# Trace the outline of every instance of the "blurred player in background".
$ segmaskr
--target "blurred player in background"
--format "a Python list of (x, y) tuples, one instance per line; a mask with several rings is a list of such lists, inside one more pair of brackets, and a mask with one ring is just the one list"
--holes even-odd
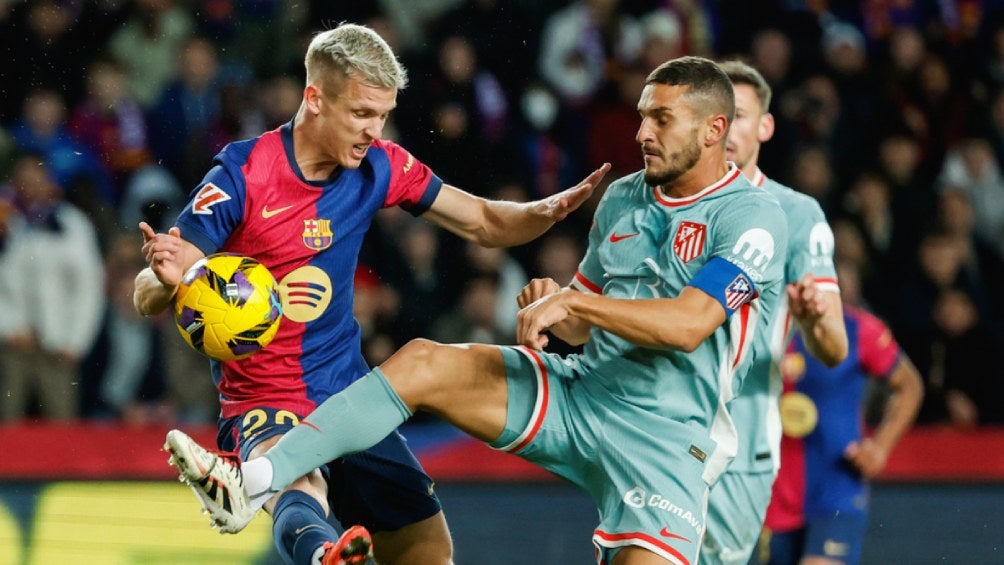
[[(858, 274), (850, 264), (837, 266), (844, 296), (844, 318), (850, 343), (849, 357), (832, 369), (810, 356), (801, 335), (796, 336), (783, 363), (784, 390), (780, 403), (783, 432), (780, 473), (775, 483), (761, 542), (752, 562), (775, 565), (846, 565), (858, 564), (867, 527), (869, 492), (867, 481), (881, 473), (893, 448), (913, 423), (923, 396), (922, 380), (916, 368), (899, 347), (884, 322), (854, 304), (859, 293)], [(869, 378), (884, 380), (892, 392), (879, 425), (869, 437), (864, 435), (864, 397)]]
[[(734, 112), (733, 89), (726, 75), (711, 60), (686, 56), (665, 63), (650, 74), (637, 106), (642, 119), (637, 135), (644, 157), (645, 169), (611, 183), (598, 206), (585, 255), (570, 286), (563, 288), (553, 279), (534, 279), (520, 294), (517, 336), (520, 347), (473, 344), (444, 345), (426, 340), (412, 341), (372, 372), (323, 404), (263, 457), (245, 463), (240, 471), (228, 461), (214, 458), (177, 430), (168, 433), (168, 443), (188, 460), (213, 462), (210, 478), (231, 486), (230, 511), (220, 505), (210, 509), (216, 517), (243, 527), (253, 516), (256, 502), (321, 462), (377, 443), (418, 410), (432, 412), (493, 447), (512, 452), (583, 487), (596, 502), (601, 520), (593, 535), (599, 562), (618, 565), (697, 562), (709, 489), (735, 453), (737, 436), (725, 406), (749, 365), (750, 342), (781, 304), (787, 236), (784, 214), (773, 197), (755, 188), (725, 157), (726, 134)], [(560, 356), (539, 351), (548, 344), (547, 330), (568, 343), (586, 344), (582, 355)], [(196, 480), (204, 473), (192, 464), (189, 475)]]
[(732, 81), (736, 100), (736, 117), (729, 131), (726, 154), (756, 186), (775, 196), (786, 214), (789, 227), (789, 244), (783, 272), (789, 301), (775, 312), (770, 331), (758, 336), (760, 347), (771, 355), (758, 357), (738, 396), (729, 406), (740, 439), (738, 453), (720, 480), (711, 490), (707, 531), (702, 546), (702, 561), (710, 563), (746, 563), (756, 543), (764, 519), (779, 461), (780, 423), (776, 407), (781, 387), (779, 366), (791, 334), (793, 316), (812, 354), (829, 366), (837, 365), (846, 355), (848, 347), (833, 260), (833, 235), (820, 206), (814, 199), (767, 178), (757, 166), (760, 146), (773, 136), (774, 122), (769, 110), (772, 89), (756, 69), (740, 61), (727, 61), (719, 64)]
[[(259, 457), (323, 401), (370, 371), (360, 351), (360, 328), (352, 316), (353, 277), (362, 240), (376, 212), (384, 207), (399, 206), (466, 239), (487, 246), (513, 246), (536, 238), (587, 200), (609, 167), (602, 167), (577, 186), (543, 200), (521, 204), (481, 199), (442, 182), (431, 170), (398, 145), (381, 139), (384, 124), (395, 106), (398, 90), (406, 86), (406, 74), (389, 47), (372, 29), (347, 23), (314, 36), (305, 57), (306, 79), (302, 103), (293, 121), (253, 139), (231, 144), (220, 153), (174, 226), (164, 235), (141, 223), (148, 266), (136, 277), (134, 301), (138, 311), (149, 316), (167, 308), (185, 271), (202, 256), (222, 251), (252, 256), (268, 267), (281, 285), (284, 315), (278, 335), (268, 347), (248, 359), (210, 364), (222, 399), (218, 446), (247, 460)], [(368, 543), (367, 531), (355, 527), (335, 546), (336, 533), (326, 519), (329, 509), (342, 524), (359, 524), (373, 531), (376, 558), (385, 563), (449, 563), (453, 545), (432, 483), (398, 433), (386, 430), (368, 450), (336, 461), (320, 460), (305, 469), (264, 505), (273, 518), (276, 547), (287, 563), (334, 563)], [(218, 483), (194, 480), (189, 483), (207, 506), (228, 501), (228, 494)]]

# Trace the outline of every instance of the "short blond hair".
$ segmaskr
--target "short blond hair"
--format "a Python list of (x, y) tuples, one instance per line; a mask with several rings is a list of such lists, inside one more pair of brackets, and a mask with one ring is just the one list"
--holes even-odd
[(402, 89), (407, 86), (408, 79), (406, 71), (400, 63), (385, 40), (370, 28), (356, 24), (342, 23), (338, 27), (315, 34), (309, 45), (305, 58), (307, 83), (339, 81), (347, 77), (354, 78), (369, 86)]

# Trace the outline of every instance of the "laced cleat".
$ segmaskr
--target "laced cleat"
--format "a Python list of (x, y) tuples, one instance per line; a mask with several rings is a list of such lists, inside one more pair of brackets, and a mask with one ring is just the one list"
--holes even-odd
[(361, 565), (366, 563), (373, 557), (371, 536), (367, 529), (359, 525), (355, 525), (345, 531), (336, 542), (325, 542), (323, 546), (325, 552), (322, 558), (321, 565)]
[(178, 430), (170, 430), (167, 435), (164, 447), (171, 455), (167, 462), (179, 470), (179, 481), (186, 483), (198, 497), (203, 506), (203, 512), (211, 516), (211, 527), (219, 527), (221, 533), (236, 533), (242, 530), (255, 516), (261, 505), (253, 505), (244, 487), (239, 458), (235, 455), (208, 451), (200, 446), (189, 436)]

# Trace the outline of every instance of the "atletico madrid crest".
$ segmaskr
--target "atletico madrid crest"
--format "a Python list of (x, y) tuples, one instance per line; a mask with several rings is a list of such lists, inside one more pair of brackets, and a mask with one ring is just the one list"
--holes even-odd
[(683, 263), (689, 262), (702, 254), (704, 245), (706, 240), (707, 230), (706, 225), (688, 221), (682, 221), (673, 239), (673, 250)]
[(726, 305), (730, 310), (735, 310), (754, 299), (757, 295), (750, 280), (743, 274), (739, 274), (728, 286), (725, 291)]
[(309, 219), (304, 221), (304, 230), (302, 234), (303, 243), (309, 248), (318, 251), (325, 249), (330, 246), (333, 240), (333, 233), (330, 228), (331, 219)]

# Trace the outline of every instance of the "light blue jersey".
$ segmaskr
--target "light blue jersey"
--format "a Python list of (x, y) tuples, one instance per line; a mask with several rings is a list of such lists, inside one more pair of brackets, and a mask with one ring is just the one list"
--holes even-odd
[(753, 187), (734, 166), (722, 179), (693, 196), (677, 200), (646, 184), (641, 171), (610, 184), (598, 207), (587, 250), (573, 284), (579, 290), (628, 300), (679, 296), (685, 286), (694, 286), (718, 300), (729, 315), (727, 321), (692, 352), (641, 347), (595, 327), (582, 354), (564, 357), (517, 348), (502, 348), (507, 370), (509, 397), (506, 431), (492, 446), (515, 453), (585, 488), (597, 502), (601, 519), (593, 537), (601, 559), (609, 559), (617, 549), (626, 545), (644, 546), (676, 564), (696, 561), (705, 527), (708, 490), (737, 451), (737, 433), (726, 408), (751, 363), (752, 344), (780, 304), (788, 234), (784, 214), (774, 197)]
[[(730, 406), (730, 412), (740, 432), (739, 454), (728, 468), (728, 472), (757, 472), (767, 470), (778, 471), (781, 431), (780, 418), (777, 407), (782, 385), (780, 365), (793, 332), (787, 300), (782, 300), (771, 321), (771, 332), (760, 337), (768, 337), (769, 359), (760, 356), (752, 368), (742, 391)], [(768, 178), (758, 169), (753, 183), (777, 198), (788, 219), (789, 233), (789, 245), (784, 267), (785, 285), (795, 283), (807, 274), (813, 274), (819, 291), (840, 293), (833, 260), (834, 236), (821, 207), (815, 199)]]
[[(729, 411), (738, 432), (738, 454), (729, 465), (725, 476), (711, 491), (707, 535), (702, 556), (708, 562), (745, 563), (755, 544), (764, 520), (780, 458), (781, 425), (778, 404), (782, 383), (780, 364), (793, 330), (786, 300), (782, 300), (770, 319), (770, 331), (757, 335), (753, 364), (739, 394), (729, 405)], [(788, 218), (789, 244), (784, 266), (784, 284), (794, 283), (810, 272), (815, 277), (818, 288), (823, 291), (839, 292), (833, 260), (834, 238), (823, 211), (815, 199), (769, 179), (758, 169), (752, 183), (776, 197)]]
[(646, 184), (641, 171), (609, 186), (595, 216), (587, 250), (574, 284), (580, 290), (621, 298), (676, 297), (712, 259), (729, 261), (743, 273), (735, 287), (727, 280), (717, 292), (729, 292), (727, 312), (741, 311), (690, 354), (676, 350), (657, 351), (636, 346), (606, 331), (594, 328), (580, 361), (591, 382), (618, 400), (644, 406), (673, 420), (706, 430), (720, 447), (711, 455), (707, 478), (711, 483), (736, 451), (735, 432), (725, 407), (741, 383), (741, 366), (754, 339), (766, 326), (765, 322), (780, 306), (782, 267), (787, 235), (783, 217), (763, 212), (775, 201), (764, 192), (753, 190), (737, 168), (718, 183), (689, 198), (672, 199)]

